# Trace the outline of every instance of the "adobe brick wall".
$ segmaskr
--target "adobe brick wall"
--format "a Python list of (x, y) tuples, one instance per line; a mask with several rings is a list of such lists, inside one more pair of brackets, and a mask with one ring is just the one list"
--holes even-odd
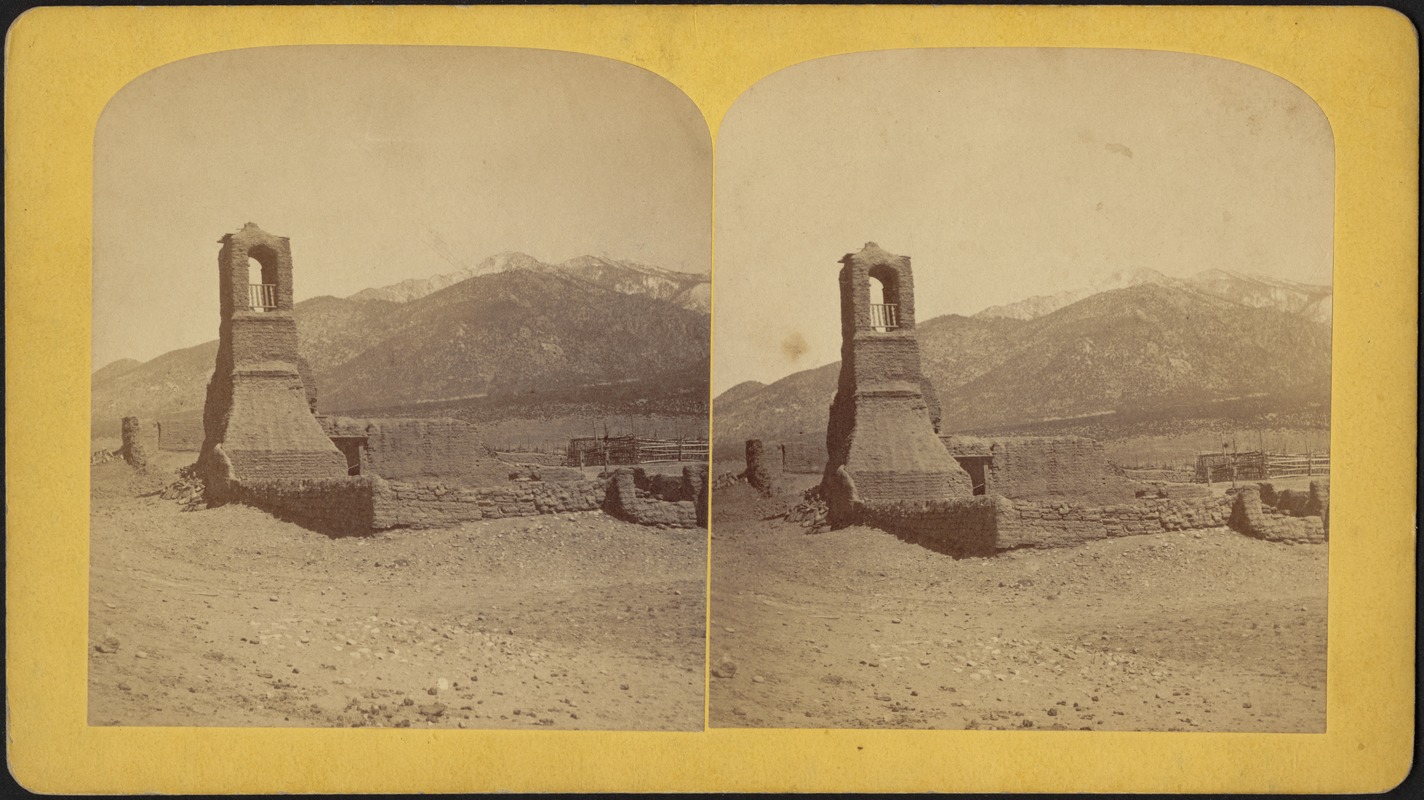
[(931, 501), (867, 502), (861, 507), (864, 521), (941, 552), (963, 555), (985, 555), (1016, 548), (1045, 548), (1071, 546), (1098, 539), (1174, 531), (1223, 527), (1226, 522), (1230, 501), (1218, 497), (1153, 498), (1105, 506), (1071, 502), (1047, 502), (982, 496), (973, 498)]
[(486, 445), (474, 425), (456, 419), (394, 418), (363, 419), (342, 417), (322, 417), (320, 423), (327, 436), (358, 436), (367, 439), (361, 465), (362, 474), (373, 474), (392, 481), (434, 481), (466, 486), (497, 485), (509, 479), (510, 465), (500, 461), (493, 450)]
[(1085, 437), (1003, 437), (991, 439), (946, 435), (940, 437), (947, 450), (957, 457), (989, 458), (985, 470), (985, 493), (1019, 499), (1065, 499), (1102, 504), (1110, 504), (1132, 500), (1142, 486), (1121, 474), (1108, 460), (1101, 443)]
[(320, 480), (272, 480), (243, 482), (234, 486), (234, 499), (267, 511), (277, 517), (333, 536), (366, 535), (374, 530), (376, 482), (369, 477), (357, 476)]
[(501, 486), (470, 487), (433, 482), (379, 481), (379, 488), (374, 497), (374, 528), (381, 529), (400, 527), (419, 528), (439, 527), (484, 519), (599, 510), (603, 504), (606, 481), (594, 479), (570, 483), (546, 483), (534, 481), (514, 481)]
[(1236, 490), (1229, 517), (1229, 524), (1232, 529), (1252, 537), (1281, 542), (1321, 542), (1327, 539), (1326, 520), (1328, 516), (1328, 498), (1319, 515), (1304, 515), (1305, 503), (1300, 503), (1298, 508), (1287, 507), (1281, 508), (1263, 502), (1263, 494), (1278, 501), (1279, 497), (1274, 491), (1262, 491), (1269, 488), (1269, 483), (1258, 486), (1245, 486)]
[(641, 468), (625, 467), (615, 471), (610, 477), (602, 507), (606, 513), (623, 520), (659, 528), (695, 528), (705, 526), (707, 476), (706, 467), (685, 467), (683, 475), (675, 487), (664, 481), (656, 481)]

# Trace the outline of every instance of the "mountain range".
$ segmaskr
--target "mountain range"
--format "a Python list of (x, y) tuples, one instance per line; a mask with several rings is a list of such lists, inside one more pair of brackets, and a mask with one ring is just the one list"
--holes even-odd
[(1054, 294), (1033, 296), (1017, 302), (987, 308), (973, 315), (980, 318), (999, 317), (1018, 319), (1033, 319), (1104, 291), (1148, 284), (1153, 285), (1194, 288), (1250, 306), (1279, 308), (1325, 324), (1332, 321), (1332, 289), (1328, 286), (1308, 284), (1265, 276), (1220, 269), (1210, 269), (1185, 278), (1172, 278), (1148, 267), (1132, 270), (1115, 271), (1083, 287)]
[[(1123, 286), (1071, 296), (1041, 297), (968, 316), (945, 315), (917, 325), (923, 369), (940, 396), (943, 432), (1001, 430), (1048, 422), (1112, 415), (1212, 416), (1229, 403), (1252, 397), (1256, 406), (1328, 405), (1330, 389), (1330, 326), (1317, 318), (1329, 304), (1330, 289), (1214, 271), (1187, 279), (1154, 279), (1153, 274), (1120, 277)], [(714, 436), (724, 446), (757, 437), (783, 441), (816, 441), (823, 439), (829, 404), (836, 391), (839, 362), (790, 375), (769, 385), (738, 384), (714, 399)]]
[[(462, 401), (529, 406), (546, 396), (564, 398), (588, 396), (624, 406), (639, 402), (706, 413), (710, 319), (695, 300), (708, 278), (590, 256), (550, 267), (518, 253), (488, 259), (471, 274), (457, 280), (459, 273), (360, 292), (344, 299), (324, 295), (295, 304), (300, 352), (311, 366), (318, 390), (318, 408), (328, 413)], [(91, 419), (97, 428), (115, 427), (120, 416), (189, 417), (200, 414), (218, 348), (216, 340), (166, 353), (143, 364), (126, 358), (95, 371), (91, 378)]]
[(502, 252), (485, 259), (474, 266), (427, 278), (406, 280), (384, 287), (366, 289), (351, 296), (351, 300), (384, 300), (401, 303), (421, 298), (440, 290), (478, 276), (519, 270), (567, 275), (627, 294), (640, 294), (670, 302), (685, 309), (706, 313), (710, 312), (710, 280), (708, 275), (669, 270), (632, 261), (587, 255), (556, 264), (544, 263), (524, 253)]

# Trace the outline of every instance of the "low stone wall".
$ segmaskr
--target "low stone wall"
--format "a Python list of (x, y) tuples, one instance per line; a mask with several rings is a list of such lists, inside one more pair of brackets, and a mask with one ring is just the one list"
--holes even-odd
[(674, 476), (650, 475), (641, 468), (624, 467), (617, 470), (610, 476), (603, 504), (604, 512), (623, 520), (659, 528), (698, 528), (706, 525), (707, 471), (706, 466), (684, 467), (682, 478)]
[(252, 481), (230, 484), (234, 499), (265, 510), (279, 518), (332, 536), (367, 535), (375, 528), (375, 497), (381, 488), (379, 479), (359, 476), (333, 479)]
[(606, 481), (595, 479), (563, 483), (548, 483), (537, 481), (512, 481), (498, 486), (470, 487), (424, 482), (383, 481), (383, 489), (375, 495), (373, 527), (383, 529), (398, 527), (421, 528), (440, 527), (484, 519), (599, 510), (603, 503)]
[(1322, 542), (1328, 538), (1328, 483), (1312, 483), (1310, 492), (1276, 492), (1269, 483), (1243, 487), (1236, 491), (1228, 520), (1230, 528), (1246, 535), (1271, 541), (1294, 542)]
[(938, 551), (962, 555), (986, 555), (1009, 549), (1063, 547), (1099, 539), (1173, 531), (1213, 528), (1225, 526), (1229, 507), (1227, 499), (1212, 497), (1152, 497), (1128, 503), (1100, 506), (1064, 501), (1016, 500), (1000, 496), (950, 500), (867, 503), (861, 504), (862, 521)]

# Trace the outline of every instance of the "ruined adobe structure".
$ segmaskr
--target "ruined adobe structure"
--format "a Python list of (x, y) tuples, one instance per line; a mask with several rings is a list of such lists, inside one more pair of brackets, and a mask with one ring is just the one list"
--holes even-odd
[[(290, 244), (285, 237), (272, 236), (249, 222), (237, 233), (223, 235), (218, 260), (221, 323), (215, 371), (208, 385), (204, 414), (205, 438), (197, 465), (211, 493), (223, 494), (226, 483), (262, 480), (320, 480), (347, 476), (346, 460), (313, 417), (316, 400), (314, 384), (298, 351), (297, 327), (293, 311), (293, 274)], [(260, 265), (261, 284), (249, 283), (249, 259)]]
[(779, 491), (782, 475), (784, 451), (780, 446), (774, 452), (768, 453), (762, 440), (758, 439), (746, 440), (745, 448), (746, 466), (743, 476), (752, 487), (764, 495), (770, 495)]
[[(705, 525), (706, 468), (688, 467), (674, 482), (638, 475), (588, 478), (578, 469), (501, 461), (468, 423), (451, 419), (364, 419), (317, 416), (315, 384), (299, 353), (292, 299), (292, 260), (289, 242), (251, 224), (220, 239), (219, 276), (222, 315), (216, 369), (208, 387), (204, 416), (204, 438), (198, 464), (209, 505), (237, 501), (260, 507), (282, 518), (333, 535), (357, 535), (385, 529), (435, 527), (501, 517), (603, 510), (638, 523), (659, 527), (693, 528)], [(260, 265), (260, 283), (250, 283), (248, 259)], [(125, 419), (125, 443), (129, 442), (130, 420)], [(132, 420), (135, 442), (142, 427)]]
[(158, 448), (158, 438), (156, 426), (143, 423), (139, 418), (130, 416), (122, 418), (121, 427), (122, 446), (118, 452), (130, 466), (140, 469), (146, 468), (150, 457)]
[[(827, 460), (822, 484), (833, 524), (851, 521), (861, 504), (967, 498), (973, 494), (970, 478), (938, 440), (939, 408), (932, 386), (923, 374), (915, 328), (913, 278), (908, 257), (890, 254), (871, 241), (860, 252), (845, 255), (839, 275), (841, 302), (842, 359), (837, 391), (831, 406), (827, 432)], [(881, 287), (881, 302), (872, 302), (872, 280)]]
[[(1029, 437), (988, 440), (940, 434), (939, 408), (933, 391), (922, 373), (914, 326), (913, 284), (908, 258), (887, 253), (873, 243), (841, 260), (842, 366), (827, 428), (827, 459), (820, 488), (833, 527), (865, 523), (940, 551), (958, 555), (983, 555), (1023, 547), (1053, 547), (1118, 536), (1230, 526), (1245, 534), (1280, 541), (1323, 541), (1328, 534), (1328, 483), (1312, 483), (1310, 494), (1274, 492), (1268, 484), (1242, 488), (1223, 497), (1202, 486), (1149, 486), (1128, 479), (1108, 461), (1100, 442), (1080, 437)], [(871, 280), (880, 283), (883, 303), (872, 302)]]

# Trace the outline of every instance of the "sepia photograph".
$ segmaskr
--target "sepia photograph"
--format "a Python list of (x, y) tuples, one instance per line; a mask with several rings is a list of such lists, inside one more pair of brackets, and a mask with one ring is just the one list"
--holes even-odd
[(668, 80), (629, 64), (578, 53), (486, 47), (296, 46), (240, 49), (180, 60), (133, 79), (105, 107), (95, 134), (89, 571), (88, 724), (99, 726), (251, 726), (702, 730), (704, 715), (712, 145), (702, 112)]
[(1290, 81), (1243, 63), (1189, 54), (1135, 50), (999, 49), (882, 50), (813, 60), (765, 77), (734, 103), (718, 132), (709, 717), (710, 727), (1325, 732), (1328, 575), (1334, 141), (1322, 109)]
[(1416, 708), (1419, 48), (1413, 19), (1383, 7), (653, 5), (42, 7), (16, 15), (6, 34), (6, 756), (15, 783), (36, 794), (783, 793), (1382, 793), (1412, 770)]

